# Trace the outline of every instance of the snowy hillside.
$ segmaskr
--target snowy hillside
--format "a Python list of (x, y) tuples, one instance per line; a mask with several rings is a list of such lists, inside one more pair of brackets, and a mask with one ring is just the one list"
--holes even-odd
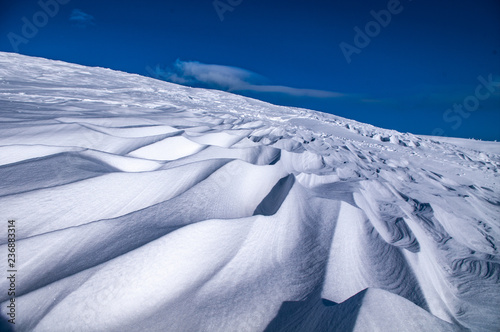
[[(500, 324), (500, 143), (422, 137), (386, 130), (330, 115), (297, 108), (281, 107), (219, 91), (187, 88), (141, 76), (0, 52), (0, 210), (1, 272), (7, 274), (7, 220), (16, 220), (16, 331), (439, 331), (497, 331)], [(1, 312), (7, 321), (9, 280), (2, 276), (0, 283)]]

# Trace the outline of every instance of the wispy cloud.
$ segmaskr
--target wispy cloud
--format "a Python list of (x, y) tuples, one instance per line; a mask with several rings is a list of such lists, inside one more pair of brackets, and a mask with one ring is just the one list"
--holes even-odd
[(240, 90), (254, 91), (259, 92), (279, 93), (286, 94), (292, 96), (302, 97), (323, 98), (334, 98), (347, 96), (342, 93), (322, 90), (310, 89), (303, 89), (284, 86), (270, 85), (247, 85), (246, 87), (242, 87)]
[(91, 25), (95, 25), (95, 18), (91, 15), (86, 13), (79, 9), (73, 9), (73, 10), (69, 19), (75, 26), (82, 28), (86, 28), (86, 27)]
[(224, 90), (237, 90), (249, 84), (255, 84), (264, 80), (263, 77), (250, 71), (236, 67), (208, 64), (192, 61), (183, 61), (177, 60), (171, 68), (163, 70), (158, 67), (156, 68), (163, 78), (174, 83), (189, 85), (201, 85)]
[(171, 82), (186, 85), (210, 88), (228, 91), (251, 91), (265, 93), (278, 93), (298, 97), (325, 98), (336, 98), (345, 96), (344, 94), (330, 91), (310, 89), (303, 89), (277, 85), (269, 85), (266, 78), (258, 74), (241, 68), (221, 65), (205, 64), (194, 61), (185, 61), (177, 60), (171, 68), (164, 69), (157, 65), (154, 69), (149, 68), (150, 74), (157, 78)]

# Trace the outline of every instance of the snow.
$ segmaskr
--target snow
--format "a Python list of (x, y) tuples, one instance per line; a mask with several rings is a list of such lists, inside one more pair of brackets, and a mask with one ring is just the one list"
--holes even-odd
[[(224, 92), (190, 88), (102, 68), (94, 68), (9, 53), (0, 53), (0, 220), (16, 220), (17, 258), (16, 305), (16, 331), (459, 331), (496, 331), (500, 325), (500, 193), (500, 143), (413, 135), (380, 128), (331, 115), (303, 109), (277, 106)], [(1, 311), (5, 320), (9, 280), (0, 278)], [(0, 252), (7, 254), (7, 227), (0, 227)], [(7, 272), (7, 259), (2, 259), (0, 269)]]
[(169, 160), (176, 160), (196, 153), (202, 150), (205, 146), (192, 141), (182, 136), (175, 136), (177, 137), (168, 138), (140, 148), (129, 153), (130, 156), (146, 159)]

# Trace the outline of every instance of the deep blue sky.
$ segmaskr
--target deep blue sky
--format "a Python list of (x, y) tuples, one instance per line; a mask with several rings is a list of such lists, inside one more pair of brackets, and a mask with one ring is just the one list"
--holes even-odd
[[(0, 50), (61, 60), (92, 66), (104, 67), (161, 78), (190, 85), (225, 89), (275, 103), (310, 108), (405, 132), (496, 140), (500, 139), (500, 1), (496, 0), (412, 0), (391, 1), (317, 0), (221, 0), (217, 3), (230, 9), (219, 15), (212, 0), (152, 1), (100, 0), (60, 0), (59, 11), (45, 23), (40, 4), (34, 0), (3, 0), (0, 6)], [(378, 30), (372, 30), (369, 45), (358, 45), (357, 53), (351, 53), (349, 64), (339, 44), (355, 46), (355, 26), (364, 31), (367, 26), (376, 29), (371, 11), (379, 12), (389, 8), (393, 11), (390, 22)], [(34, 16), (41, 27), (35, 36), (23, 36), (23, 17), (33, 24)], [(476, 92), (479, 83), (478, 76), (494, 81)]]

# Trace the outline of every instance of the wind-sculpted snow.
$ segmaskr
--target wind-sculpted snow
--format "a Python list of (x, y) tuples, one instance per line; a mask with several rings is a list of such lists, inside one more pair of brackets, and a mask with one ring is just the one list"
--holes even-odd
[[(500, 196), (499, 191), (500, 143), (408, 135), (313, 111), (277, 106), (223, 92), (189, 88), (129, 74), (0, 52), (0, 220), (16, 220), (17, 249), (16, 331), (462, 331), (496, 331), (500, 325)], [(9, 279), (0, 280), (1, 312), (7, 314)], [(7, 256), (7, 227), (0, 227), (1, 254)], [(0, 269), (7, 271), (5, 258)]]

